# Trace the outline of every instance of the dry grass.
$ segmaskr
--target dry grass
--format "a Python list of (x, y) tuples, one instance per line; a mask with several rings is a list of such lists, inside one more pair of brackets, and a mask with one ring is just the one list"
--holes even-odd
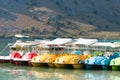
[[(89, 1), (77, 0), (79, 1), (71, 0), (63, 0), (59, 1), (55, 0), (51, 1), (52, 0), (35, 0), (37, 1), (30, 0), (24, 2), (24, 1), (20, 3), (13, 0), (10, 4), (12, 6), (6, 5), (6, 9), (5, 7), (4, 9), (0, 7), (0, 26), (1, 30), (0, 31), (1, 35), (0, 36), (11, 36), (17, 33), (21, 33), (29, 35), (33, 37), (38, 37), (42, 38), (47, 37), (45, 38), (54, 37), (70, 37), (77, 38), (81, 37), (94, 38), (114, 38), (119, 39), (120, 37), (120, 33), (119, 24), (120, 26), (118, 11), (116, 11), (117, 9), (117, 7), (113, 7), (112, 9), (109, 9), (109, 6), (113, 6), (118, 4), (113, 3), (109, 3), (109, 5), (104, 5), (101, 6), (106, 8), (105, 10), (100, 8), (99, 2), (95, 1)], [(102, 3), (103, 2), (106, 4), (106, 1), (108, 0), (104, 0), (100, 2)], [(7, 0), (4, 2), (6, 3), (9, 1)], [(9, 29), (9, 28), (13, 28), (14, 30)], [(105, 13), (101, 13), (102, 10)], [(111, 12), (106, 14), (106, 12)], [(9, 11), (4, 11), (4, 10), (8, 10)], [(17, 6), (15, 7), (11, 7), (13, 6)], [(33, 30), (31, 29), (34, 28)], [(94, 2), (94, 6), (93, 4)], [(113, 13), (114, 11), (114, 15)]]

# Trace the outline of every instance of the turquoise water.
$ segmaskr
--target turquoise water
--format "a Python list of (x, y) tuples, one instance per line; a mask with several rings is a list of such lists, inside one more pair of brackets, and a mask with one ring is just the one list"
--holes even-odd
[[(16, 66), (9, 64), (0, 64), (0, 80), (103, 80), (101, 79), (106, 80), (120, 80), (120, 71), (112, 71), (96, 70), (84, 70), (76, 69), (78, 70), (72, 69), (58, 69), (54, 68), (42, 67), (34, 67), (20, 66)], [(16, 41), (13, 39), (0, 39), (0, 51), (8, 44), (6, 43), (10, 43)], [(2, 54), (3, 55), (7, 55), (9, 54), (9, 50), (5, 50)]]
[(120, 42), (120, 40), (118, 39), (115, 40), (113, 39), (104, 40), (100, 39), (97, 41), (102, 42)]

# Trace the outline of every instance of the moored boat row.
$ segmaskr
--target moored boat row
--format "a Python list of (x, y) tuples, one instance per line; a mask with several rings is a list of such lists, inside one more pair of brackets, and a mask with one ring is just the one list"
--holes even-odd
[(109, 69), (116, 70), (120, 70), (120, 47), (119, 42), (115, 43), (117, 42), (111, 43), (113, 42), (98, 42), (98, 40), (96, 39), (88, 39), (80, 38), (75, 40), (68, 38), (57, 38), (51, 41), (27, 41), (23, 42), (19, 40), (14, 43), (13, 45), (9, 46), (10, 48), (10, 55), (8, 56), (0, 56), (0, 63), (10, 63), (14, 65), (24, 65), (37, 67), (42, 66), (54, 67), (59, 68), (65, 68), (84, 69), (94, 69), (111, 70)]

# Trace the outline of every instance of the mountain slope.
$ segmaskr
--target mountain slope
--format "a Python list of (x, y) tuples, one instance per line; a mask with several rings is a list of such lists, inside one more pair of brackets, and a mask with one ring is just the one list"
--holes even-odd
[(67, 0), (0, 0), (0, 33), (2, 37), (8, 37), (12, 36), (17, 33), (20, 33), (29, 35), (33, 37), (46, 38), (65, 37), (70, 37), (77, 38), (81, 37), (96, 38), (120, 38), (120, 19), (119, 12), (120, 14), (120, 1), (118, 0), (113, 1), (113, 0)]

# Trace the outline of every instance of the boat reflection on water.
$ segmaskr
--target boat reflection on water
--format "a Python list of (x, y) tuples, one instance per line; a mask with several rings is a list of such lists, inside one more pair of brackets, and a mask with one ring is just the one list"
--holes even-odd
[[(71, 80), (75, 80), (75, 78), (76, 80), (75, 75), (77, 76), (77, 74), (74, 74), (74, 70), (73, 69), (69, 70), (65, 69), (61, 69), (49, 68), (45, 69), (47, 68), (42, 68), (40, 69), (36, 67), (32, 67), (30, 72), (33, 73), (31, 74), (41, 79), (54, 80), (52, 79), (59, 80), (68, 80), (66, 79)], [(79, 79), (80, 79), (80, 78), (79, 77)]]
[(109, 80), (120, 80), (120, 72), (118, 71), (113, 71), (112, 70), (111, 75)]
[(4, 78), (2, 79), (5, 80), (9, 80), (7, 79), (12, 80), (102, 80), (100, 79), (109, 80), (120, 80), (120, 76), (118, 71), (111, 71), (95, 70), (88, 70), (72, 69), (55, 68), (41, 67), (33, 67), (19, 66), (15, 66), (6, 64), (2, 65), (4, 64), (1, 64), (0, 69), (0, 75), (1, 73), (0, 77)]
[(107, 71), (97, 70), (90, 70), (86, 71), (85, 79), (86, 78), (85, 80), (102, 80), (100, 79), (107, 80), (112, 80), (110, 79), (109, 79), (111, 75), (111, 71)]
[(107, 80), (115, 80), (111, 78), (111, 74), (112, 72), (111, 71), (107, 71), (95, 70), (96, 71), (90, 70), (86, 70), (88, 71), (83, 70), (79, 70), (75, 69), (76, 70), (70, 69), (62, 69), (56, 68), (58, 69), (52, 68), (46, 68), (48, 69), (43, 68), (42, 70), (38, 68), (34, 67), (31, 69), (32, 76), (33, 75), (41, 79), (45, 79), (49, 80), (53, 79), (52, 80), (54, 79), (57, 80), (55, 79), (60, 80), (98, 80), (102, 79)]

